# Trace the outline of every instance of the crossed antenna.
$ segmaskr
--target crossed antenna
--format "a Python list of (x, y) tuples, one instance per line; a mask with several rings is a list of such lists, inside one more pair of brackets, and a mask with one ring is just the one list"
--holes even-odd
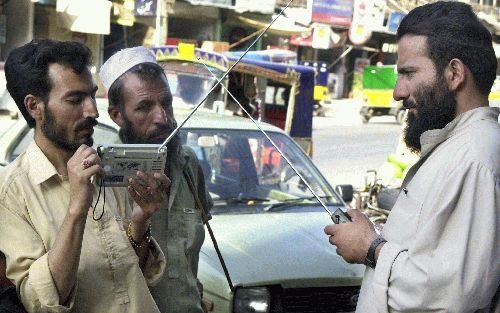
[[(222, 87), (229, 95), (240, 107), (243, 111), (252, 121), (257, 127), (277, 150), (287, 163), (298, 176), (304, 183), (309, 190), (319, 202), (329, 215), (332, 216), (333, 213), (331, 212), (322, 200), (312, 188), (302, 175), (291, 162), (288, 158), (275, 143), (261, 127), (258, 123), (244, 107), (224, 85), (218, 79), (218, 82)], [(198, 58), (208, 71), (217, 79), (217, 77), (207, 66), (202, 59), (198, 57)]]
[(349, 220), (349, 217), (342, 212), (340, 208), (333, 213), (331, 212), (323, 201), (304, 178), (301, 174), (274, 142), (258, 124), (241, 104), (227, 89), (222, 82), (236, 65), (241, 61), (248, 52), (264, 34), (283, 13), (294, 0), (290, 0), (280, 12), (244, 52), (219, 79), (217, 77), (207, 66), (201, 58), (198, 58), (208, 71), (214, 76), (217, 81), (204, 97), (193, 109), (183, 121), (182, 123), (177, 126), (174, 130), (165, 140), (160, 146), (158, 150), (159, 151), (167, 145), (197, 110), (206, 100), (212, 91), (220, 84), (245, 113), (278, 151), (292, 169), (304, 183), (308, 189), (318, 201), (322, 205), (323, 209), (327, 212), (334, 223), (339, 223), (340, 219), (343, 218)]

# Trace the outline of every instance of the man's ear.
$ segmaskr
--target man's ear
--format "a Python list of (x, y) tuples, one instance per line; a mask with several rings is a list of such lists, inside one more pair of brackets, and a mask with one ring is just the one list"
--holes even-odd
[(445, 76), (448, 86), (450, 90), (455, 91), (463, 87), (466, 82), (467, 68), (463, 62), (459, 59), (455, 58), (450, 61), (445, 69)]
[(108, 109), (108, 113), (110, 117), (120, 128), (123, 127), (123, 117), (121, 111), (118, 107), (114, 106), (109, 106)]
[(43, 101), (38, 97), (35, 96), (31, 94), (28, 94), (24, 99), (24, 104), (26, 109), (32, 118), (36, 121), (41, 120), (41, 119), (43, 115), (44, 106), (42, 105)]

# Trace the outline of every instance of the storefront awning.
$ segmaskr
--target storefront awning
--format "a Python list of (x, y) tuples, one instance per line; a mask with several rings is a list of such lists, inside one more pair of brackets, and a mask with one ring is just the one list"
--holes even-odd
[[(267, 31), (268, 33), (280, 36), (289, 36), (296, 35), (309, 34), (311, 29), (301, 26), (295, 25), (295, 21), (284, 16), (280, 16)], [(273, 19), (269, 16), (264, 16), (260, 17), (247, 15), (239, 15), (235, 17), (235, 18), (246, 26), (252, 28), (259, 30), (260, 29), (264, 29), (271, 23)]]

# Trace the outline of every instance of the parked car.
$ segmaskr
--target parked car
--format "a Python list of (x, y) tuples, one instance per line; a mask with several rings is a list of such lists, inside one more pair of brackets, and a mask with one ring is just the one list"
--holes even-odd
[[(346, 264), (329, 243), (322, 229), (332, 221), (305, 185), (284, 160), (276, 149), (249, 119), (203, 112), (196, 112), (180, 131), (182, 142), (195, 151), (204, 172), (207, 185), (214, 201), (211, 225), (235, 288), (234, 294), (230, 289), (208, 233), (200, 254), (199, 278), (204, 285), (204, 297), (214, 302), (214, 312), (236, 313), (255, 312), (351, 312), (355, 310), (364, 266)], [(261, 122), (261, 126), (285, 154), (332, 211), (339, 207), (345, 207), (345, 202), (329, 184), (307, 155), (290, 136), (281, 129)], [(11, 161), (24, 150), (33, 137), (20, 112), (3, 110), (0, 125), (0, 161), (5, 164)], [(94, 142), (99, 143), (116, 142), (117, 131), (104, 110), (94, 133)], [(177, 120), (182, 121), (189, 111), (176, 111)]]

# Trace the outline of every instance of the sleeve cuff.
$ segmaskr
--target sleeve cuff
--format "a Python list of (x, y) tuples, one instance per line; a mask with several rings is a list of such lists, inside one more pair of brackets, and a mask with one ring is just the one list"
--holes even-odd
[[(34, 292), (42, 308), (47, 308), (43, 311), (52, 312), (70, 312), (73, 308), (77, 286), (75, 285), (71, 291), (67, 305), (61, 305), (57, 289), (53, 280), (48, 263), (48, 254), (45, 254), (31, 265), (29, 272), (29, 278), (28, 283)], [(26, 301), (30, 299), (22, 299)], [(30, 308), (30, 305), (26, 306)]]
[(149, 253), (146, 264), (143, 271), (144, 276), (149, 287), (150, 286), (155, 286), (159, 282), (163, 275), (165, 271), (166, 267), (166, 259), (161, 249), (155, 239), (151, 238)]
[(388, 303), (388, 295), (389, 281), (393, 264), (399, 254), (407, 250), (402, 249), (399, 245), (390, 242), (386, 242), (381, 249), (378, 257), (374, 275), (372, 288), (374, 297), (373, 298), (379, 300), (374, 304), (378, 312), (389, 312)]

